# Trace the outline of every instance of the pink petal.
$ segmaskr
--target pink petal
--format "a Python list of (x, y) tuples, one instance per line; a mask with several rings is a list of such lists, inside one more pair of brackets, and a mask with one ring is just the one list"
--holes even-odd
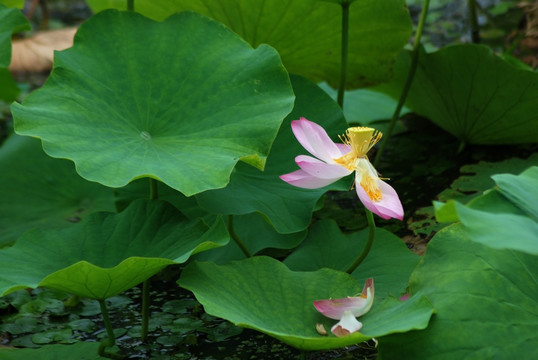
[(348, 175), (353, 172), (344, 167), (340, 165), (334, 164), (328, 164), (322, 161), (306, 155), (300, 155), (295, 158), (295, 160), (298, 166), (306, 172), (313, 176), (320, 178), (327, 179), (334, 179), (334, 181)]
[(345, 311), (340, 321), (331, 328), (331, 332), (337, 337), (341, 337), (349, 335), (361, 329), (363, 324), (357, 320), (353, 314), (349, 311)]
[(303, 170), (298, 170), (293, 172), (279, 176), (282, 180), (294, 186), (301, 187), (299, 188), (314, 189), (324, 187), (334, 182), (339, 179), (325, 179), (316, 177), (311, 175)]
[(325, 316), (334, 319), (341, 319), (345, 311), (349, 311), (356, 317), (360, 316), (366, 313), (370, 310), (373, 303), (374, 295), (374, 284), (372, 278), (368, 278), (365, 282), (361, 296), (341, 298), (340, 299), (320, 300), (313, 302), (316, 309)]
[(292, 131), (301, 145), (309, 152), (313, 155), (327, 163), (334, 163), (333, 159), (341, 157), (342, 153), (339, 148), (330, 138), (326, 132), (321, 126), (302, 117), (298, 120), (295, 120), (291, 122)]
[(366, 208), (377, 215), (384, 219), (395, 218), (399, 220), (403, 220), (404, 211), (402, 205), (396, 192), (392, 187), (380, 179), (380, 187), (382, 194), (381, 201), (373, 202), (369, 197), (358, 181), (355, 182), (356, 191), (359, 198)]
[(398, 299), (401, 301), (406, 301), (408, 300), (410, 296), (409, 297), (409, 293), (407, 293), (403, 295)]
[(375, 291), (374, 286), (374, 282), (373, 278), (367, 278), (365, 281), (361, 295), (363, 296), (361, 297), (368, 297), (368, 288), (370, 291), (370, 295), (372, 298), (372, 302), (374, 297)]
[(360, 297), (348, 297), (346, 298), (314, 301), (314, 305), (317, 310), (325, 316), (332, 319), (340, 319), (346, 311), (353, 313), (354, 310), (364, 308), (367, 304), (366, 298)]
[(316, 326), (316, 330), (320, 335), (327, 336), (327, 331), (325, 329), (324, 325), (321, 323), (317, 323)]

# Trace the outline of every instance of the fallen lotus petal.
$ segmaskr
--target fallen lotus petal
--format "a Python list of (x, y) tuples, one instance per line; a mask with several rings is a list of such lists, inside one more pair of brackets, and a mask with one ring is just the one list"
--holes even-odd
[(321, 323), (317, 323), (316, 325), (316, 329), (317, 331), (320, 335), (327, 336), (327, 332), (323, 324)]
[(340, 321), (331, 328), (331, 331), (335, 336), (340, 337), (346, 336), (359, 330), (362, 328), (362, 323), (358, 321), (351, 311), (345, 311)]
[(362, 293), (358, 296), (335, 299), (321, 300), (314, 301), (314, 305), (317, 310), (325, 316), (334, 319), (340, 320), (337, 324), (332, 327), (331, 330), (336, 336), (345, 336), (357, 331), (363, 326), (356, 318), (368, 312), (372, 307), (374, 296), (374, 283), (372, 278), (368, 278), (365, 282)]
[(295, 158), (296, 163), (301, 169), (279, 177), (293, 186), (310, 189), (324, 187), (350, 174), (355, 172), (355, 185), (357, 194), (360, 200), (368, 210), (385, 219), (395, 218), (402, 221), (404, 213), (402, 205), (396, 192), (392, 187), (378, 177), (378, 173), (368, 159), (367, 152), (381, 139), (382, 135), (379, 131), (366, 127), (354, 127), (347, 129), (346, 134), (341, 137), (343, 144), (334, 143), (323, 128), (317, 124), (304, 118), (291, 122), (293, 133), (304, 148), (315, 157), (300, 155)]

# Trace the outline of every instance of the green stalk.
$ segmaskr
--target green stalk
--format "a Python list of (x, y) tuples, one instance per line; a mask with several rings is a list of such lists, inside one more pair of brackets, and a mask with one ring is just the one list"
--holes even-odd
[(343, 109), (345, 88), (346, 86), (347, 64), (348, 57), (349, 19), (349, 9), (350, 3), (346, 1), (341, 3), (342, 9), (342, 23), (341, 46), (341, 66), (340, 79), (338, 91), (337, 96), (337, 102), (339, 106)]
[(147, 340), (149, 328), (149, 323), (150, 311), (149, 307), (150, 301), (150, 284), (149, 279), (143, 282), (142, 295), (142, 312), (141, 335), (141, 339), (144, 343)]
[(106, 348), (115, 346), (115, 337), (113, 329), (110, 320), (108, 312), (106, 305), (105, 300), (99, 300), (99, 303), (105, 327), (107, 334), (107, 339), (102, 341), (98, 349), (98, 353), (100, 356), (115, 359), (122, 359), (123, 357), (118, 354), (106, 352)]
[(158, 182), (156, 179), (150, 178), (149, 179), (149, 188), (150, 186), (149, 193), (149, 198), (152, 200), (154, 200), (158, 198)]
[(376, 227), (372, 212), (368, 210), (365, 210), (366, 215), (369, 227), (369, 232), (367, 241), (365, 246), (363, 250), (356, 260), (352, 264), (346, 271), (349, 274), (353, 273), (356, 269), (362, 262), (367, 256), (372, 246), (375, 237), (375, 233)]
[[(142, 305), (141, 314), (142, 318), (141, 329), (141, 339), (144, 343), (147, 339), (149, 330), (150, 304), (150, 280), (148, 279), (143, 282), (142, 291)], [(156, 200), (158, 197), (158, 180), (149, 177), (149, 196), (150, 200)]]
[(233, 222), (233, 215), (228, 215), (228, 231), (230, 235), (230, 236), (240, 248), (244, 254), (245, 256), (249, 258), (253, 256), (245, 244), (239, 237), (236, 233), (234, 229)]
[(99, 300), (99, 303), (103, 319), (104, 324), (107, 332), (108, 339), (110, 343), (111, 344), (107, 346), (114, 346), (115, 344), (115, 337), (111, 324), (106, 304), (104, 300)]
[(130, 11), (134, 11), (134, 0), (127, 0), (127, 10)]
[(373, 165), (377, 167), (381, 158), (381, 156), (392, 133), (396, 123), (400, 116), (401, 109), (405, 103), (406, 99), (417, 69), (420, 50), (420, 43), (425, 21), (429, 6), (429, 0), (424, 0), (422, 9), (414, 40), (412, 56), (411, 65), (408, 75), (401, 94), (396, 108), (392, 118), (381, 142), (380, 147), (376, 155)]
[[(344, 0), (341, 2), (342, 10), (342, 32), (341, 37), (342, 41), (341, 48), (341, 70), (339, 87), (337, 97), (337, 102), (343, 111), (344, 98), (346, 83), (349, 36), (349, 8), (352, 1)], [(348, 269), (346, 272), (350, 274), (356, 269), (368, 254), (374, 241), (376, 227), (374, 222), (373, 215), (369, 210), (365, 209), (369, 227), (369, 234), (367, 244), (360, 255)]]
[(480, 35), (478, 21), (477, 8), (477, 4), (476, 0), (468, 0), (468, 5), (470, 21), (471, 33), (471, 38), (473, 43), (480, 43)]

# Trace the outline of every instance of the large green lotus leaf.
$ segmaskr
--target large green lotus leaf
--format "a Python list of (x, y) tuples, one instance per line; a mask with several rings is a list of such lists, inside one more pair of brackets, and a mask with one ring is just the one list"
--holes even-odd
[(495, 189), (473, 200), (466, 206), (452, 200), (445, 204), (435, 203), (437, 217), (439, 221), (459, 221), (463, 224), (465, 233), (470, 239), (498, 249), (512, 249), (538, 255), (538, 223), (535, 216), (536, 198), (536, 185), (538, 181), (538, 167), (531, 167), (520, 175), (503, 174), (495, 176), (495, 180), (499, 183), (500, 191)]
[(96, 183), (86, 181), (78, 176), (72, 163), (66, 160), (50, 158), (44, 153), (38, 140), (32, 138), (13, 135), (4, 142), (0, 150), (0, 167), (2, 174), (0, 178), (0, 241), (0, 247), (13, 242), (24, 232), (30, 229), (37, 228), (47, 229), (69, 227), (83, 219), (92, 212), (101, 211), (115, 211), (113, 190)]
[(186, 12), (172, 16), (162, 23), (148, 19), (136, 13), (109, 10), (92, 17), (81, 26), (75, 38), (73, 47), (56, 54), (52, 74), (44, 86), (27, 97), (22, 104), (14, 103), (12, 107), (16, 133), (42, 138), (44, 150), (51, 156), (68, 158), (74, 161), (81, 176), (111, 187), (121, 187), (136, 178), (149, 176), (160, 180), (188, 196), (208, 189), (224, 187), (228, 183), (230, 174), (239, 159), (263, 169), (267, 154), (283, 119), (291, 110), (294, 98), (287, 74), (275, 50), (265, 45), (253, 49), (235, 34), (220, 24), (198, 14)]
[[(276, 232), (275, 228), (268, 223), (264, 217), (257, 213), (252, 214), (233, 216), (233, 228), (239, 239), (241, 239), (251, 254), (256, 254), (265, 249), (290, 249), (296, 247), (305, 239), (307, 232), (306, 230), (295, 233), (287, 234), (281, 234)], [(195, 260), (212, 261), (219, 264), (223, 264), (233, 260), (240, 260), (246, 257), (244, 253), (240, 248), (235, 241), (231, 241), (228, 245), (216, 248), (196, 255)]]
[(538, 221), (538, 166), (534, 166), (529, 168), (519, 175), (507, 174), (500, 174), (492, 176), (493, 179), (504, 195), (517, 206), (528, 214), (533, 220)]
[[(253, 46), (265, 43), (275, 48), (280, 54), (285, 65), (289, 72), (305, 76), (315, 82), (326, 81), (336, 88), (340, 77), (342, 11), (340, 5), (316, 0), (135, 0), (135, 10), (149, 17), (161, 20), (175, 12), (189, 10), (203, 14), (223, 23), (238, 34)], [(396, 55), (408, 41), (412, 29), (409, 15), (404, 0), (362, 0), (353, 3), (349, 9), (349, 49), (347, 73), (348, 87), (355, 88), (377, 83), (388, 80), (392, 75), (391, 71)], [(111, 7), (125, 9), (125, 0), (87, 0), (93, 10), (98, 11)]]
[[(290, 269), (297, 271), (311, 271), (325, 267), (337, 270), (345, 271), (361, 253), (368, 236), (368, 229), (350, 234), (343, 234), (337, 224), (331, 220), (320, 220), (310, 228), (307, 238), (284, 262)], [(384, 298), (388, 295), (398, 296), (405, 292), (408, 284), (409, 277), (421, 258), (409, 250), (403, 242), (393, 234), (383, 229), (377, 228), (373, 245), (367, 257), (352, 274), (360, 284), (370, 277), (374, 278), (376, 298)]]
[(263, 213), (280, 233), (294, 233), (304, 230), (310, 223), (313, 210), (321, 196), (329, 189), (338, 190), (348, 190), (350, 186), (349, 181), (345, 180), (321, 189), (304, 189), (292, 186), (281, 180), (279, 176), (299, 169), (294, 160), (296, 155), (309, 154), (297, 141), (291, 130), (291, 121), (303, 117), (322, 125), (335, 142), (339, 142), (338, 135), (346, 131), (347, 124), (343, 117), (342, 111), (334, 101), (316, 85), (299, 76), (291, 76), (292, 83), (296, 98), (294, 109), (284, 121), (275, 140), (263, 172), (240, 163), (233, 171), (229, 185), (223, 189), (208, 191), (195, 196), (200, 205), (209, 211), (217, 213), (241, 215), (256, 212)]
[(410, 294), (425, 294), (432, 302), (438, 312), (426, 330), (390, 336), (379, 339), (380, 353), (383, 359), (437, 360), (484, 359), (538, 359), (538, 312), (538, 262), (535, 256), (516, 251), (495, 249), (467, 239), (461, 225), (455, 224), (440, 231), (430, 242), (425, 256), (411, 277), (410, 284)]
[(89, 298), (104, 299), (115, 295), (147, 279), (169, 264), (185, 262), (191, 254), (227, 244), (228, 235), (223, 222), (219, 218), (211, 228), (200, 221), (192, 221), (183, 216), (174, 206), (162, 201), (137, 200), (121, 213), (117, 214), (103, 212), (92, 214), (85, 222), (71, 228), (59, 230), (32, 230), (25, 233), (11, 248), (0, 250), (0, 294), (4, 295), (22, 288), (44, 286)]
[(20, 10), (4, 6), (15, 6), (16, 4), (11, 1), (5, 4), (0, 1), (0, 99), (9, 102), (17, 98), (20, 91), (15, 82), (8, 69), (8, 67), (11, 61), (11, 38), (12, 34), (25, 30), (30, 30), (30, 25)]
[(8, 348), (6, 347), (0, 348), (0, 359), (5, 360), (26, 360), (30, 359), (47, 360), (73, 359), (82, 360), (94, 360), (107, 359), (99, 356), (97, 352), (100, 345), (100, 342), (80, 342), (70, 345), (56, 344), (58, 345), (47, 345), (37, 349), (24, 349)]
[[(538, 142), (538, 132), (535, 131), (538, 111), (538, 73), (516, 67), (506, 62), (492, 52), (488, 47), (474, 44), (463, 44), (446, 47), (429, 54), (421, 53), (418, 70), (415, 76), (406, 104), (412, 110), (426, 117), (464, 142), (474, 144), (510, 144)], [(395, 67), (395, 78), (390, 85), (382, 85), (379, 87), (397, 97), (409, 70), (410, 53), (402, 52)]]
[[(251, 328), (263, 332), (299, 349), (312, 350), (337, 348), (361, 342), (370, 338), (394, 332), (407, 331), (414, 328), (425, 328), (432, 313), (432, 307), (425, 298), (418, 296), (408, 303), (402, 303), (392, 298), (380, 303), (375, 302), (372, 311), (360, 319), (364, 323), (363, 333), (355, 333), (347, 337), (321, 336), (316, 332), (316, 323), (323, 323), (327, 330), (336, 322), (324, 317), (313, 308), (313, 300), (351, 296), (361, 291), (355, 279), (345, 273), (329, 269), (323, 269), (313, 272), (293, 272), (280, 262), (271, 258), (259, 256), (219, 266), (210, 262), (193, 262), (182, 271), (179, 285), (192, 291), (207, 313), (224, 318), (239, 326)], [(394, 317), (393, 307), (397, 307), (398, 316)]]

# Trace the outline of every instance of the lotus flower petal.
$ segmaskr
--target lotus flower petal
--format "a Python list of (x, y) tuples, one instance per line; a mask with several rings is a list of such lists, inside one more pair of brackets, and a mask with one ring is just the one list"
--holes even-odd
[(403, 220), (404, 211), (400, 200), (395, 190), (385, 182), (379, 179), (379, 184), (382, 194), (382, 199), (378, 201), (372, 201), (361, 185), (356, 180), (355, 185), (357, 194), (360, 200), (367, 209), (384, 219), (395, 218), (399, 220)]
[(359, 330), (362, 328), (362, 323), (358, 321), (351, 311), (345, 311), (340, 321), (331, 328), (331, 331), (335, 336), (340, 337), (346, 336)]
[(317, 310), (325, 316), (334, 319), (341, 319), (345, 312), (348, 311), (357, 317), (362, 315), (369, 311), (373, 303), (374, 295), (374, 283), (372, 278), (368, 278), (365, 282), (361, 296), (324, 300), (320, 300), (314, 301), (314, 305)]
[(303, 188), (308, 189), (315, 189), (319, 188), (324, 187), (336, 181), (338, 179), (325, 179), (316, 177), (311, 175), (303, 170), (298, 170), (281, 176), (280, 177), (282, 180), (292, 185)]
[(336, 164), (328, 164), (322, 161), (309, 156), (304, 155), (300, 155), (295, 158), (296, 163), (299, 167), (311, 175), (317, 177), (325, 179), (332, 179), (337, 180), (352, 173), (353, 172), (346, 168)]
[(333, 159), (341, 157), (342, 153), (340, 149), (330, 138), (326, 132), (321, 126), (302, 117), (298, 120), (295, 120), (291, 122), (292, 131), (301, 145), (314, 156), (328, 163), (334, 163)]
[(371, 128), (365, 127), (350, 127), (342, 138), (343, 144), (334, 143), (323, 128), (317, 124), (302, 117), (291, 122), (292, 131), (301, 145), (315, 157), (304, 155), (297, 156), (295, 160), (300, 170), (280, 176), (281, 179), (294, 186), (310, 189), (314, 189), (326, 186), (355, 171), (355, 182), (357, 195), (367, 209), (385, 219), (395, 218), (402, 221), (404, 213), (402, 205), (396, 192), (391, 186), (379, 179), (377, 172), (366, 156), (367, 151), (378, 142), (381, 137), (381, 133)]

